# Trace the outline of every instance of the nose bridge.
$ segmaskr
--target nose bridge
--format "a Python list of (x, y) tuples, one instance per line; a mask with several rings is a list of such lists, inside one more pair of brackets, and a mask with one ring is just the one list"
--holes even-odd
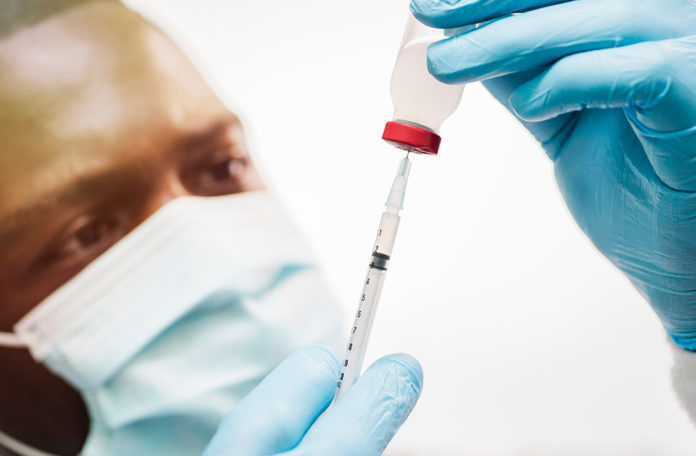
[(191, 196), (191, 194), (182, 183), (178, 174), (175, 170), (171, 170), (162, 176), (157, 182), (153, 182), (154, 191), (153, 196), (146, 205), (145, 212), (145, 216), (147, 217), (158, 210), (162, 206), (176, 198), (183, 196)]
[(183, 184), (180, 176), (178, 170), (172, 169), (164, 175), (162, 181), (161, 186), (163, 187), (162, 192), (170, 195), (169, 201), (170, 200), (177, 197), (184, 196), (191, 196), (191, 192), (189, 192)]

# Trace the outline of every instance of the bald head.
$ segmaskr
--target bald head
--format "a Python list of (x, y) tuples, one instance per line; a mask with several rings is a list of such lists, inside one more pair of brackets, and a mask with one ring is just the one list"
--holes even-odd
[[(9, 189), (17, 189), (17, 167), (30, 172), (46, 191), (54, 191), (45, 184), (50, 181), (59, 186), (68, 174), (88, 168), (108, 166), (109, 154), (127, 154), (134, 146), (123, 140), (148, 139), (134, 134), (138, 130), (167, 128), (173, 125), (195, 128), (198, 120), (211, 114), (211, 109), (222, 113), (224, 109), (184, 55), (158, 30), (118, 2), (91, 1), (54, 14), (40, 22), (20, 29), (0, 41), (0, 135), (3, 139), (3, 151), (0, 155), (0, 169), (10, 173), (0, 177), (0, 194), (7, 196)], [(45, 166), (47, 161), (62, 161), (64, 169)], [(1, 204), (11, 204), (15, 207), (24, 201), (3, 198)], [(24, 186), (28, 184), (25, 173), (21, 178)]]

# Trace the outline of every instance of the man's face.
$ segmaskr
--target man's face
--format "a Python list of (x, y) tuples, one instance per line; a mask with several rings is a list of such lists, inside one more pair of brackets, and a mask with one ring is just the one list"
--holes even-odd
[(0, 330), (6, 331), (43, 298), (59, 287), (170, 199), (184, 195), (212, 196), (258, 189), (264, 187), (248, 158), (242, 130), (237, 118), (224, 107), (186, 58), (159, 32), (121, 5), (98, 2), (74, 8), (0, 40), (0, 281)]

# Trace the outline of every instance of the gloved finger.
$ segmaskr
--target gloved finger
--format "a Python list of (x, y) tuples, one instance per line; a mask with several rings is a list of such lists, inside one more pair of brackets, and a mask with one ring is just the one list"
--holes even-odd
[(348, 392), (318, 419), (295, 450), (287, 456), (316, 455), (349, 456), (377, 456), (381, 454), (410, 413), (419, 398), (422, 386), (422, 369), (416, 360), (407, 355), (399, 354), (383, 358), (374, 363), (360, 378)]
[[(670, 109), (683, 112), (696, 104), (692, 98), (679, 98), (671, 96), (670, 91), (674, 91), (673, 73), (669, 68), (682, 63), (669, 61), (682, 58), (677, 56), (668, 57), (662, 42), (648, 42), (624, 47), (574, 54), (561, 59), (544, 72), (516, 89), (510, 96), (510, 105), (517, 115), (524, 120), (537, 122), (550, 119), (563, 114), (589, 108), (651, 107), (667, 102)], [(696, 124), (696, 112), (686, 118), (679, 116), (680, 126), (670, 126), (666, 129), (677, 130)]]
[[(569, 115), (556, 117), (542, 122), (532, 122), (519, 119), (523, 125), (535, 138), (551, 156), (555, 155), (557, 149), (563, 142), (563, 135), (558, 134), (566, 123)], [(510, 94), (522, 85), (535, 78), (545, 70), (539, 69), (535, 69), (527, 72), (518, 73), (484, 81), (483, 84), (488, 91), (505, 107), (514, 114), (514, 110), (510, 103)]]
[(220, 455), (263, 456), (279, 453), (295, 447), (307, 430), (330, 403), (334, 395), (339, 368), (339, 362), (327, 347), (313, 346), (296, 351), (284, 361), (259, 384), (252, 392), (247, 395), (233, 411), (224, 418), (213, 439), (206, 449), (204, 456)]
[(578, 0), (551, 6), (504, 18), (463, 34), (432, 44), (428, 51), (428, 64), (430, 72), (438, 79), (447, 83), (462, 83), (482, 80), (528, 70), (547, 65), (569, 54), (632, 44), (642, 41), (660, 40), (689, 35), (696, 27), (692, 18), (696, 13), (696, 2), (685, 6), (683, 0), (678, 8), (668, 5), (678, 0), (650, 1), (643, 2), (640, 9), (631, 1), (609, 2), (602, 0)]
[(668, 186), (678, 190), (696, 191), (696, 134), (688, 130), (696, 125), (696, 91), (692, 87), (693, 76), (696, 72), (696, 38), (643, 43), (620, 48), (576, 54), (560, 60), (544, 73), (515, 90), (510, 97), (510, 104), (520, 118), (530, 121), (540, 121), (587, 108), (628, 108), (636, 132), (657, 175)]
[(451, 28), (474, 24), (502, 17), (518, 12), (522, 12), (541, 7), (566, 2), (571, 0), (451, 0), (411, 0), (410, 8), (417, 19), (429, 26), (439, 28)]

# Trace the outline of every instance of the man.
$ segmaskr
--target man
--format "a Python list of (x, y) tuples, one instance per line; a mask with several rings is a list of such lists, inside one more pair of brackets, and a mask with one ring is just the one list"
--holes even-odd
[[(14, 27), (0, 42), (2, 64), (3, 146), (18, 153), (3, 154), (1, 193), (3, 267), (0, 289), (9, 304), (2, 308), (2, 328), (8, 330), (19, 320), (18, 335), (5, 341), (30, 347), (32, 355), (73, 381), (69, 384), (52, 376), (20, 348), (4, 348), (0, 354), (4, 368), (0, 427), (17, 440), (52, 451), (78, 452), (87, 432), (83, 401), (92, 409), (87, 454), (144, 453), (202, 447), (219, 417), (277, 358), (275, 339), (283, 306), (267, 292), (276, 290), (300, 307), (309, 301), (283, 287), (312, 273), (300, 249), (284, 248), (302, 243), (288, 230), (270, 230), (264, 239), (288, 239), (262, 251), (283, 253), (282, 261), (248, 255), (243, 261), (226, 263), (227, 254), (265, 245), (243, 227), (284, 227), (271, 202), (255, 193), (235, 199), (186, 200), (188, 195), (218, 195), (260, 187), (244, 150), (238, 126), (174, 48), (153, 29), (116, 4), (95, 1)], [(694, 307), (696, 238), (694, 228), (696, 98), (693, 94), (695, 14), (693, 2), (678, 0), (604, 2), (599, 0), (514, 2), (414, 0), (411, 8), (420, 20), (441, 28), (462, 27), (457, 35), (429, 49), (430, 72), (445, 82), (484, 81), (487, 88), (521, 118), (554, 160), (561, 189), (578, 222), (604, 254), (624, 271), (655, 308), (675, 344), (675, 384), (688, 410), (693, 413), (696, 322)], [(222, 423), (208, 450), (212, 454), (274, 454), (287, 450), (305, 454), (378, 454), (411, 409), (420, 389), (420, 370), (411, 358), (396, 357), (381, 361), (336, 406), (317, 419), (331, 399), (333, 360), (321, 348), (295, 354), (248, 395)], [(186, 293), (221, 268), (207, 268), (201, 278), (179, 260), (183, 256), (194, 264), (227, 266), (236, 272), (224, 288), (189, 308)], [(244, 381), (225, 388), (198, 391), (205, 379), (236, 378), (242, 373)], [(223, 356), (196, 361), (218, 343), (219, 335), (234, 362)], [(132, 289), (161, 296), (169, 286), (178, 292), (166, 294), (171, 303), (155, 299), (144, 302)], [(195, 145), (203, 143), (214, 159), (190, 162), (176, 153), (198, 158)], [(51, 203), (30, 223), (32, 200), (47, 201)], [(220, 233), (234, 232), (242, 244), (228, 250)], [(233, 207), (248, 220), (241, 227), (227, 217)], [(253, 337), (228, 340), (231, 325)], [(138, 279), (159, 277), (158, 287), (145, 287)], [(60, 176), (78, 190), (61, 193)], [(198, 278), (181, 288), (177, 280), (191, 276)], [(85, 301), (77, 315), (63, 311)], [(236, 347), (254, 347), (239, 355)], [(321, 310), (308, 306), (306, 316)]]
[(265, 188), (250, 158), (239, 119), (226, 109), (184, 55), (157, 29), (117, 1), (36, 1), (3, 3), (0, 27), (0, 327), (0, 449), (11, 454), (186, 454), (199, 454), (211, 439), (225, 413), (235, 408), (208, 451), (212, 454), (274, 454), (293, 449), (311, 454), (380, 454), (416, 402), (421, 385), (421, 369), (413, 359), (400, 355), (379, 361), (338, 405), (316, 420), (330, 402), (336, 385), (338, 362), (327, 350), (314, 347), (297, 352), (237, 407), (239, 401), (295, 347), (340, 337), (336, 313), (302, 241)]

